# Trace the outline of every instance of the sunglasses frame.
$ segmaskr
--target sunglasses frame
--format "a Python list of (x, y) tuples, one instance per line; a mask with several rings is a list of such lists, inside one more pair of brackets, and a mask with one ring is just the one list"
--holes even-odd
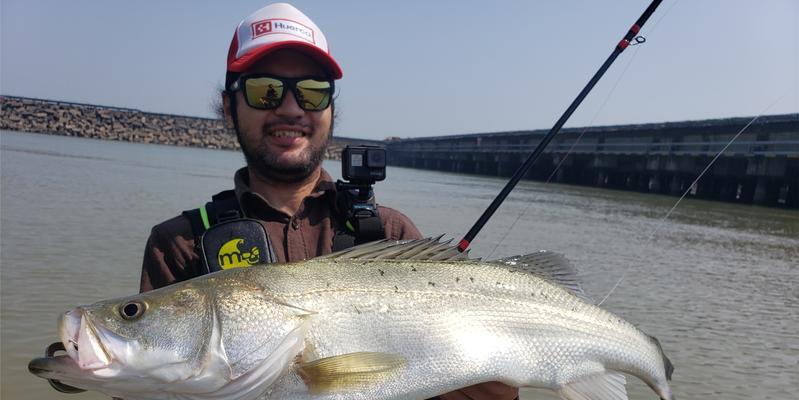
[[(229, 89), (232, 93), (241, 89), (245, 102), (249, 107), (259, 110), (273, 110), (280, 107), (285, 99), (287, 93), (290, 89), (298, 106), (305, 111), (323, 111), (332, 105), (333, 96), (335, 92), (335, 81), (331, 79), (323, 79), (318, 76), (306, 76), (290, 78), (281, 77), (269, 74), (251, 74), (249, 75), (242, 75), (231, 84)], [(247, 94), (246, 81), (250, 79), (257, 79), (259, 78), (269, 78), (277, 80), (283, 84), (284, 90), (283, 90), (277, 106), (273, 107), (257, 107), (252, 105)], [(297, 83), (305, 80), (312, 80), (322, 82), (328, 82), (330, 85), (330, 98), (326, 107), (319, 109), (308, 109), (304, 107), (300, 100), (301, 96), (298, 93)]]

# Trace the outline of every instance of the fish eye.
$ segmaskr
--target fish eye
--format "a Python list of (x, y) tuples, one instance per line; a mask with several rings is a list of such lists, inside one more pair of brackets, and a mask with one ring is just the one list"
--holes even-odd
[(119, 312), (121, 317), (126, 320), (133, 320), (139, 318), (144, 312), (146, 308), (145, 303), (138, 301), (131, 301), (124, 304), (120, 307)]

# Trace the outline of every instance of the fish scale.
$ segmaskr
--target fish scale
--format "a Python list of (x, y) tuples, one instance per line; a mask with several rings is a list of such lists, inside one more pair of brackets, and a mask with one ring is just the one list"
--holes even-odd
[[(457, 352), (473, 333), (461, 333), (475, 327), (491, 327), (494, 331), (484, 337), (525, 337), (524, 333), (532, 331), (545, 332), (549, 327), (554, 338), (574, 329), (574, 319), (594, 324), (582, 326), (589, 329), (594, 347), (620, 349), (624, 347), (625, 342), (602, 332), (616, 332), (634, 327), (609, 313), (582, 302), (562, 288), (542, 279), (531, 280), (529, 275), (491, 265), (469, 265), (450, 268), (444, 263), (375, 260), (354, 265), (342, 262), (331, 264), (323, 260), (309, 262), (298, 268), (287, 266), (296, 277), (313, 276), (312, 270), (326, 269), (321, 281), (308, 280), (296, 282), (285, 292), (271, 284), (272, 293), (289, 303), (319, 312), (307, 339), (314, 344), (315, 357), (325, 357), (365, 350), (392, 352), (402, 350), (409, 358), (420, 357), (420, 364), (431, 361), (430, 354), (440, 354), (452, 367), (433, 370), (410, 362), (413, 372), (402, 378), (411, 382), (435, 375), (452, 376), (463, 371), (462, 365), (474, 365), (482, 360), (489, 367), (481, 369), (471, 368), (475, 378), (471, 383), (497, 379), (504, 373), (518, 368), (528, 370), (535, 369), (538, 363), (513, 365), (505, 365), (507, 371), (494, 371), (489, 361), (473, 357), (458, 357)], [(513, 351), (496, 351), (497, 358), (546, 360), (553, 363), (569, 361), (565, 350), (581, 351), (571, 344), (556, 340), (540, 342), (539, 350), (529, 342), (521, 341), (496, 347)], [(404, 309), (413, 311), (413, 315), (388, 320), (379, 317), (383, 305), (390, 310)], [(439, 324), (431, 324), (419, 329), (418, 321), (423, 316), (447, 315)], [(399, 332), (400, 340), (383, 340), (361, 332)], [(631, 364), (637, 360), (607, 350), (603, 355), (608, 358), (620, 357), (620, 364)], [(428, 392), (416, 394), (419, 398), (455, 388), (449, 382)], [(533, 294), (552, 302), (547, 304), (530, 303)], [(358, 279), (341, 279), (351, 274), (353, 268), (367, 273), (357, 275)], [(413, 343), (422, 341), (426, 345), (419, 351), (411, 351)], [(445, 306), (452, 300), (458, 305), (450, 310)], [(660, 356), (656, 354), (647, 360), (653, 364)], [(639, 344), (647, 341), (645, 335), (639, 335)], [(556, 383), (552, 376), (546, 384)], [(560, 380), (567, 381), (571, 378), (566, 375)], [(369, 323), (382, 325), (368, 328)], [(328, 332), (341, 332), (333, 337)], [(497, 294), (505, 295), (501, 298), (491, 297)], [(478, 293), (467, 290), (477, 287)], [(516, 384), (525, 383), (520, 379)]]
[[(179, 397), (189, 399), (423, 399), (481, 382), (500, 381), (514, 386), (550, 388), (566, 399), (612, 400), (626, 398), (622, 371), (637, 376), (651, 386), (663, 399), (672, 399), (668, 381), (672, 369), (657, 341), (615, 315), (591, 304), (577, 282), (576, 274), (563, 257), (546, 251), (489, 262), (464, 259), (453, 247), (434, 239), (408, 242), (380, 242), (304, 262), (259, 266), (220, 272), (136, 296), (80, 307), (68, 320), (65, 338), (98, 337), (110, 361), (98, 371), (117, 371), (97, 386), (98, 372), (75, 367), (80, 355), (93, 356), (89, 348), (75, 353), (75, 363), (33, 360), (31, 370), (43, 377), (59, 377), (67, 383), (101, 391), (112, 396), (134, 399)], [(130, 304), (141, 304), (146, 311), (136, 320), (115, 321), (115, 312)], [(199, 346), (174, 350), (182, 333), (192, 331), (204, 336)], [(195, 321), (171, 315), (176, 307), (196, 316)], [(118, 349), (137, 345), (141, 351), (133, 355)], [(165, 365), (141, 371), (136, 365), (156, 366), (161, 359)], [(81, 332), (82, 326), (93, 326), (96, 332)], [(139, 381), (141, 391), (130, 393)], [(67, 371), (50, 371), (68, 365)], [(79, 323), (89, 317), (94, 323)], [(95, 364), (104, 358), (91, 357)], [(419, 256), (437, 260), (416, 260)]]

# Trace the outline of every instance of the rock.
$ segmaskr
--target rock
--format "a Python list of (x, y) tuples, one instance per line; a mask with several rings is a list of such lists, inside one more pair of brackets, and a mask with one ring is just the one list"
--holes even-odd
[(25, 132), (32, 132), (71, 136), (161, 144), (227, 149), (239, 149), (235, 136), (221, 119), (201, 118), (150, 113), (137, 110), (79, 104), (8, 96), (0, 96), (0, 128)]

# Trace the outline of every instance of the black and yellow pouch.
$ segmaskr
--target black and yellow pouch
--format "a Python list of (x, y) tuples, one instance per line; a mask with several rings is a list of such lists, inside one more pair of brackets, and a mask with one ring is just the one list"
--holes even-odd
[(202, 261), (201, 272), (204, 274), (233, 268), (246, 267), (258, 264), (271, 263), (277, 260), (267, 233), (263, 225), (257, 220), (245, 217), (239, 206), (237, 199), (232, 191), (226, 191), (213, 196), (213, 200), (201, 208), (182, 212), (188, 218), (191, 223), (197, 245), (198, 254)]
[(200, 248), (206, 273), (234, 268), (247, 267), (258, 264), (275, 262), (274, 254), (266, 232), (262, 224), (258, 220), (243, 218), (239, 218), (214, 225), (203, 233)]

